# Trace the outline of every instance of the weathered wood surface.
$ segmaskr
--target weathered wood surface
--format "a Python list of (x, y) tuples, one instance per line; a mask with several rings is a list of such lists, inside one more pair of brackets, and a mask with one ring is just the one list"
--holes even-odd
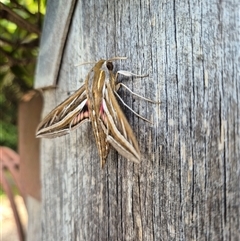
[(41, 47), (38, 56), (38, 64), (36, 69), (35, 82), (34, 88), (52, 87), (56, 85), (60, 67), (65, 44), (69, 29), (71, 20), (72, 13), (74, 9), (76, 0), (64, 0), (58, 1), (54, 0), (47, 2), (47, 11), (46, 16), (44, 20), (44, 24), (42, 33), (41, 38)]
[(91, 66), (74, 67), (78, 63), (116, 56), (128, 56), (128, 60), (115, 63), (116, 69), (124, 69), (139, 73), (148, 73), (149, 77), (142, 79), (119, 78), (134, 91), (140, 94), (163, 102), (160, 106), (147, 103), (132, 96), (125, 90), (120, 90), (120, 95), (133, 109), (154, 122), (153, 127), (139, 119), (126, 109), (126, 115), (139, 141), (142, 153), (142, 161), (140, 165), (133, 164), (111, 150), (105, 168), (101, 169), (95, 141), (90, 124), (85, 124), (68, 136), (42, 141), (41, 167), (42, 173), (42, 240), (56, 240), (238, 240), (240, 233), (240, 95), (239, 61), (240, 57), (240, 41), (239, 0), (218, 1), (214, 0), (190, 1), (105, 1), (78, 1), (75, 8), (59, 74), (59, 89), (44, 91), (45, 103), (44, 115), (66, 98), (68, 94), (81, 86)]

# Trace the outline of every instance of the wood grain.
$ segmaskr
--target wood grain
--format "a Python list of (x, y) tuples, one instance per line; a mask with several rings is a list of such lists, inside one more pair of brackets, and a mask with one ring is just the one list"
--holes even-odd
[(239, 4), (237, 0), (212, 1), (122, 1), (95, 1), (77, 1), (59, 72), (58, 89), (45, 91), (45, 106), (44, 115), (68, 96), (69, 92), (73, 91), (81, 86), (91, 66), (74, 67), (78, 63), (116, 56), (127, 56), (129, 60), (117, 62), (115, 70), (124, 69), (140, 74), (149, 74), (148, 78), (136, 79), (122, 77), (118, 78), (134, 91), (142, 95), (163, 102), (160, 106), (147, 103), (132, 96), (124, 90), (120, 90), (120, 95), (133, 109), (154, 122), (153, 126), (143, 122), (126, 109), (126, 115), (138, 139), (143, 158), (140, 165), (132, 164), (111, 149), (105, 168), (101, 170), (96, 146), (90, 124), (82, 126), (68, 136), (42, 141), (42, 214), (42, 240), (238, 240), (240, 233), (240, 174), (240, 122), (240, 83), (239, 79), (240, 39)]

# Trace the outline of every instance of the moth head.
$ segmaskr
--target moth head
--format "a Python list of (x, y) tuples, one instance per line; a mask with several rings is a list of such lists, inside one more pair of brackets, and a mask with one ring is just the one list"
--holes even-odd
[(106, 65), (108, 70), (111, 71), (113, 70), (113, 63), (111, 61), (107, 61)]
[(111, 71), (113, 70), (113, 63), (112, 62), (116, 60), (124, 60), (128, 58), (126, 57), (113, 57), (113, 58), (106, 60), (106, 65), (108, 70)]

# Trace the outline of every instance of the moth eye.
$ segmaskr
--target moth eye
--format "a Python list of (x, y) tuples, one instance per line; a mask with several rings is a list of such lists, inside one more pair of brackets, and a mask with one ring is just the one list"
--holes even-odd
[(112, 71), (113, 70), (113, 66), (112, 62), (107, 62), (107, 66), (108, 70)]

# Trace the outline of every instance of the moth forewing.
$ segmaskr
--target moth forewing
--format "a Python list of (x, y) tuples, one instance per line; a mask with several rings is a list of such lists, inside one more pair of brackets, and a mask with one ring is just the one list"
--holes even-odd
[(38, 133), (37, 138), (46, 138), (51, 139), (65, 135), (69, 134), (70, 132), (71, 131), (77, 128), (78, 128), (79, 125), (89, 121), (90, 120), (86, 119), (84, 120), (83, 120), (80, 124), (73, 127), (74, 128), (69, 129), (69, 127), (62, 127), (60, 126), (52, 132), (50, 128), (50, 130), (46, 130), (46, 131), (42, 133), (40, 132)]
[(127, 120), (116, 99), (112, 89), (109, 82), (106, 87), (105, 97), (103, 101), (103, 108), (107, 118), (106, 132), (104, 133), (107, 135), (107, 139), (114, 148), (122, 155), (126, 157), (126, 158), (135, 162), (140, 162), (140, 152), (138, 144), (135, 136), (132, 129), (129, 124)]
[(84, 117), (84, 113), (81, 112), (83, 108), (87, 101), (86, 98), (82, 103), (73, 110), (66, 115), (57, 122), (48, 126), (44, 126), (46, 127), (42, 129), (37, 132), (37, 137), (53, 138), (56, 137), (71, 133), (70, 132), (70, 131), (75, 129), (80, 125), (86, 121), (90, 121), (89, 120), (86, 115)]
[(103, 107), (106, 114), (107, 121), (107, 125), (106, 125), (102, 122), (101, 121), (102, 127), (106, 135), (106, 138), (109, 142), (121, 155), (134, 162), (140, 162), (140, 152), (136, 139), (130, 126), (127, 122), (128, 121), (124, 120), (125, 116), (120, 114), (121, 116), (120, 118), (119, 116), (119, 112), (117, 112), (118, 114), (118, 123), (123, 126), (120, 127), (122, 128), (118, 128), (119, 125), (114, 121), (112, 116), (109, 111), (107, 105), (107, 104), (104, 100), (103, 105)]
[(83, 123), (88, 119), (88, 115), (84, 112), (84, 108), (87, 103), (87, 99), (85, 90), (85, 86), (82, 87), (60, 104), (47, 115), (40, 123), (37, 128), (36, 133), (36, 137), (41, 138), (41, 137), (48, 138), (53, 138), (64, 135), (69, 133), (70, 130), (76, 128)]
[(131, 161), (139, 164), (140, 162), (140, 153), (136, 153), (134, 154), (126, 149), (125, 150), (124, 145), (122, 145), (117, 141), (110, 135), (109, 136), (108, 134), (107, 139), (111, 144), (122, 156)]

